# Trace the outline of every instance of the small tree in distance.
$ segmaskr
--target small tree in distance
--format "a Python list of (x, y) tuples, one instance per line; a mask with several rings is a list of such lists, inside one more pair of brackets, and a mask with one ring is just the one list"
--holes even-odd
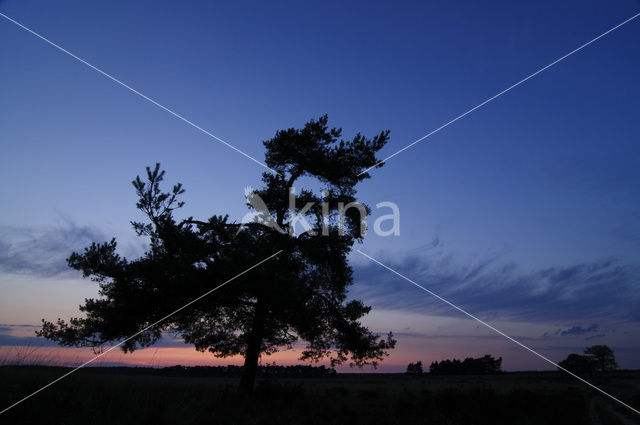
[(605, 345), (595, 345), (586, 348), (584, 352), (587, 355), (592, 357), (596, 366), (596, 370), (600, 372), (606, 372), (614, 370), (618, 368), (618, 364), (617, 364), (613, 350), (609, 347)]
[(585, 348), (583, 355), (573, 353), (568, 355), (566, 359), (558, 363), (559, 366), (572, 372), (578, 374), (582, 373), (605, 372), (614, 370), (618, 367), (613, 350), (609, 347), (605, 345), (596, 345)]
[(407, 367), (406, 373), (409, 374), (423, 374), (423, 370), (422, 363), (421, 361), (417, 361), (416, 363), (410, 363)]
[[(241, 355), (245, 358), (240, 390), (247, 393), (253, 389), (259, 357), (271, 354), (298, 341), (308, 342), (301, 359), (316, 362), (327, 357), (333, 365), (349, 361), (352, 366), (375, 365), (396, 345), (391, 333), (381, 338), (362, 325), (361, 320), (372, 308), (357, 300), (347, 301), (347, 291), (353, 280), (347, 256), (354, 242), (362, 239), (361, 224), (366, 219), (351, 208), (346, 215), (346, 227), (337, 225), (338, 204), (355, 202), (356, 184), (370, 176), (362, 171), (378, 163), (376, 154), (388, 140), (388, 130), (370, 139), (359, 134), (350, 140), (341, 140), (341, 129), (328, 128), (326, 115), (316, 121), (311, 120), (303, 128), (278, 131), (274, 138), (264, 142), (267, 163), (277, 174), (263, 173), (264, 188), (256, 192), (267, 206), (272, 219), (284, 232), (256, 223), (241, 225), (229, 222), (227, 216), (213, 216), (205, 221), (175, 218), (173, 212), (185, 204), (177, 199), (184, 191), (179, 183), (168, 193), (159, 188), (165, 174), (157, 163), (155, 169), (147, 168), (146, 182), (139, 177), (132, 181), (139, 199), (137, 206), (147, 217), (147, 222), (131, 222), (137, 234), (149, 240), (148, 250), (139, 258), (131, 260), (119, 256), (115, 239), (105, 243), (94, 243), (83, 252), (70, 254), (68, 264), (99, 284), (100, 298), (86, 299), (80, 310), (85, 317), (51, 322), (44, 320), (39, 335), (63, 345), (97, 347), (122, 340), (143, 330), (163, 317), (280, 250), (280, 254), (207, 297), (137, 335), (120, 346), (126, 353), (154, 344), (166, 332), (174, 333), (200, 351), (207, 351), (218, 357)], [(314, 231), (296, 235), (293, 229), (296, 221), (288, 209), (290, 188), (303, 175), (318, 181), (327, 191), (322, 199), (310, 190), (300, 190), (298, 199), (301, 203), (316, 202), (308, 211)], [(327, 201), (330, 211), (328, 217), (319, 205)]]

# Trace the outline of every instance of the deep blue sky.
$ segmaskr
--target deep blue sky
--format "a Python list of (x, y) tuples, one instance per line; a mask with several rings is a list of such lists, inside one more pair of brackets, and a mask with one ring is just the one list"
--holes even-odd
[[(480, 2), (307, 2), (253, 3), (24, 1), (0, 1), (1, 11), (262, 161), (262, 142), (279, 129), (299, 125), (325, 113), (348, 136), (391, 129), (391, 140), (381, 156), (390, 154), (640, 11), (639, 1)], [(626, 358), (638, 357), (638, 348), (612, 334), (637, 331), (639, 302), (640, 194), (640, 17), (391, 160), (360, 188), (360, 198), (368, 204), (395, 201), (401, 209), (401, 236), (381, 238), (371, 234), (359, 248), (444, 291), (471, 311), (501, 320), (518, 320), (541, 327), (512, 329), (515, 334), (533, 338), (562, 329), (597, 324), (604, 335), (593, 341), (611, 343)], [(161, 161), (170, 182), (181, 181), (187, 188), (185, 214), (201, 217), (228, 212), (235, 220), (245, 215), (244, 187), (259, 186), (262, 168), (0, 17), (0, 185), (3, 201), (0, 241), (2, 308), (0, 323), (37, 323), (40, 317), (71, 314), (82, 299), (77, 288), (93, 289), (74, 275), (59, 274), (69, 250), (82, 248), (90, 239), (119, 236), (125, 253), (135, 254), (137, 249), (128, 221), (137, 218), (131, 179), (148, 165)], [(436, 308), (429, 297), (353, 255), (358, 279), (353, 291), (383, 313), (371, 321), (379, 330), (412, 328), (397, 317), (419, 314), (451, 315)], [(407, 331), (405, 348), (418, 357), (430, 353), (434, 330), (421, 330), (424, 340)], [(559, 333), (549, 349), (559, 361), (568, 350)], [(460, 335), (450, 352), (460, 356), (474, 342)], [(55, 285), (56, 299), (32, 304), (32, 296), (51, 289)], [(522, 360), (518, 365), (544, 367), (537, 362)], [(587, 343), (581, 339), (570, 342), (574, 348)], [(625, 367), (640, 367), (628, 359)]]

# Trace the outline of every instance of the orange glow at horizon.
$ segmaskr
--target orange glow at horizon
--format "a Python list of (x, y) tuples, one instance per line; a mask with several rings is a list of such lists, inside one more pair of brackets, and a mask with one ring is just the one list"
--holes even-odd
[[(187, 366), (224, 366), (231, 365), (242, 366), (245, 359), (239, 355), (222, 358), (215, 357), (210, 353), (197, 351), (192, 347), (150, 347), (136, 350), (132, 353), (124, 353), (118, 348), (109, 351), (87, 365), (87, 367), (96, 366), (128, 366), (151, 367), (165, 367), (178, 365)], [(0, 365), (29, 365), (34, 364), (52, 366), (78, 366), (99, 355), (88, 348), (48, 347), (10, 346), (0, 346)], [(260, 361), (262, 365), (275, 364), (282, 366), (304, 364), (315, 366), (331, 366), (327, 360), (316, 363), (299, 361), (301, 350), (297, 349), (278, 351), (270, 356), (263, 356)], [(405, 359), (395, 359), (394, 365), (387, 361), (381, 363), (377, 371), (401, 371), (405, 366)], [(376, 370), (368, 367), (363, 369), (351, 368), (348, 364), (335, 367), (340, 372), (375, 372)]]
[[(96, 365), (120, 363), (124, 364), (156, 367), (171, 366), (179, 364), (187, 366), (204, 365), (208, 366), (225, 365), (241, 365), (244, 361), (243, 357), (238, 355), (224, 358), (215, 357), (210, 353), (197, 351), (192, 347), (149, 347), (137, 350), (132, 353), (124, 353), (118, 348), (105, 353), (90, 364)], [(98, 355), (88, 348), (3, 346), (0, 349), (0, 363), (9, 364), (33, 364), (58, 365), (71, 365), (83, 363)], [(293, 350), (288, 350), (263, 358), (263, 362), (286, 364), (299, 363), (298, 358), (300, 353)]]

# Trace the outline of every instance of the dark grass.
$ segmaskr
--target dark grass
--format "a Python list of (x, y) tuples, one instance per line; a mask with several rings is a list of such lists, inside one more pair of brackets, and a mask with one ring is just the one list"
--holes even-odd
[(609, 409), (602, 404), (595, 404), (595, 410), (601, 422), (602, 423), (608, 425), (626, 425), (623, 421), (619, 419), (619, 417)]
[[(427, 376), (413, 377), (397, 374), (339, 374), (335, 377), (286, 379), (263, 379), (258, 382), (254, 395), (248, 398), (239, 397), (236, 392), (237, 378), (178, 376), (163, 376), (147, 371), (134, 372), (103, 368), (86, 368), (52, 386), (0, 416), (0, 423), (15, 424), (192, 424), (466, 424), (561, 424), (589, 424), (588, 408), (593, 392), (557, 373), (506, 374), (495, 376), (431, 377)], [(61, 367), (0, 367), (0, 401), (3, 408), (32, 392), (69, 370)], [(613, 391), (626, 393), (627, 401), (639, 399), (638, 374), (630, 371), (631, 375), (620, 374), (607, 378), (610, 382), (601, 382)], [(607, 418), (607, 412), (597, 412)]]

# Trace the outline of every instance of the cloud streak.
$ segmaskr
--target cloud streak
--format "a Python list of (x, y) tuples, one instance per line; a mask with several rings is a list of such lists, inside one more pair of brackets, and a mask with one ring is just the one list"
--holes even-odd
[[(640, 322), (640, 267), (621, 263), (610, 259), (559, 266), (551, 266), (535, 270), (523, 270), (514, 263), (501, 263), (498, 258), (484, 258), (465, 264), (453, 254), (444, 252), (439, 244), (432, 244), (419, 251), (413, 251), (400, 256), (394, 256), (377, 253), (375, 257), (396, 270), (471, 313), (478, 314), (487, 319), (513, 320), (546, 322), (550, 321), (599, 322), (603, 317), (620, 321)], [(352, 296), (380, 308), (444, 315), (458, 315), (455, 310), (422, 292), (418, 294), (417, 289), (373, 263), (358, 263), (354, 268), (355, 284), (351, 292)], [(564, 330), (565, 335), (579, 335), (598, 330), (598, 324), (585, 328), (578, 326)]]
[[(41, 327), (29, 324), (0, 324), (0, 346), (17, 346), (40, 347), (58, 347), (58, 344), (49, 340), (35, 336), (35, 331)], [(167, 331), (155, 345), (153, 346), (157, 348), (180, 348), (191, 345), (185, 344), (184, 340), (177, 335)]]
[(93, 242), (100, 242), (108, 240), (104, 233), (93, 227), (79, 225), (67, 219), (55, 227), (34, 227), (0, 226), (0, 270), (9, 273), (32, 274), (38, 276), (54, 276), (70, 271), (65, 259), (73, 252), (81, 250)]
[(560, 332), (561, 337), (562, 336), (573, 335), (582, 335), (590, 332), (594, 332), (598, 329), (599, 325), (597, 324), (592, 324), (591, 326), (587, 327), (586, 328), (578, 325), (570, 328), (566, 330)]

